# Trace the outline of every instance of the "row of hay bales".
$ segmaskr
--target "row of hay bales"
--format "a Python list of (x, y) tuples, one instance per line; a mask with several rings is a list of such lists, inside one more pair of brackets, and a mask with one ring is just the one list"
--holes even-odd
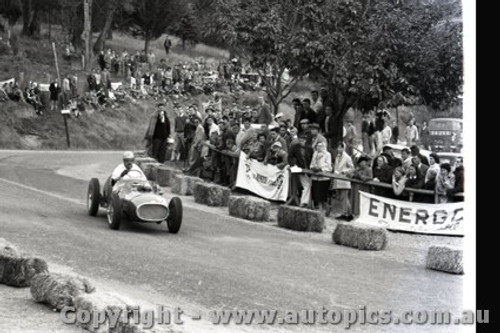
[[(17, 248), (4, 239), (0, 238), (0, 284), (5, 284), (14, 287), (29, 287), (32, 298), (35, 302), (45, 304), (55, 311), (60, 311), (68, 307), (73, 307), (74, 312), (87, 311), (90, 315), (84, 323), (76, 321), (76, 325), (93, 333), (116, 333), (173, 332), (168, 326), (158, 326), (151, 329), (147, 329), (131, 317), (132, 313), (127, 311), (138, 308), (132, 302), (121, 296), (111, 293), (98, 291), (94, 285), (87, 279), (78, 275), (61, 274), (50, 272), (47, 262), (40, 258), (31, 257), (21, 253)], [(109, 317), (99, 318), (98, 312), (102, 314), (106, 311), (111, 311), (115, 314), (122, 313), (127, 315), (130, 320), (126, 321), (118, 321), (116, 325), (112, 325)]]
[[(162, 186), (172, 186), (172, 192), (181, 195), (193, 195), (196, 203), (216, 207), (227, 207), (231, 216), (257, 222), (265, 222), (270, 220), (270, 213), (271, 205), (269, 201), (250, 196), (232, 196), (229, 188), (206, 182), (200, 178), (186, 176), (179, 170), (157, 163), (152, 158), (139, 158), (138, 163), (149, 179), (157, 182)], [(372, 226), (357, 222), (346, 222), (338, 224), (332, 235), (332, 240), (336, 244), (363, 250), (379, 251), (386, 249), (388, 242), (388, 233), (385, 228)], [(320, 211), (285, 205), (281, 205), (278, 210), (277, 221), (279, 227), (297, 231), (322, 233), (325, 227), (325, 215)], [(426, 261), (427, 268), (458, 274), (463, 274), (462, 251), (444, 246), (434, 246), (429, 249)]]

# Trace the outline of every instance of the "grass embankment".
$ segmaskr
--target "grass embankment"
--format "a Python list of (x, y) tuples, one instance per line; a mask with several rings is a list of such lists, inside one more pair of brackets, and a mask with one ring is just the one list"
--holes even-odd
[[(151, 113), (154, 111), (155, 103), (152, 99), (138, 100), (137, 104), (125, 103), (118, 109), (107, 109), (103, 113), (87, 109), (80, 118), (69, 118), (68, 122), (72, 149), (140, 149), (143, 145), (143, 139)], [(63, 116), (58, 113), (54, 113), (47, 109), (43, 116), (37, 118), (31, 105), (22, 103), (6, 102), (0, 104), (0, 149), (67, 149)], [(19, 50), (18, 55), (0, 55), (0, 81), (16, 78), (24, 87), (31, 81), (46, 84), (57, 77), (51, 43), (48, 39), (35, 40), (18, 36)], [(174, 43), (171, 54), (167, 58), (169, 62), (193, 61), (194, 57), (205, 57), (214, 61), (222, 56), (226, 56), (225, 51), (203, 45), (183, 50), (175, 37), (171, 37)], [(60, 74), (73, 73), (77, 75), (79, 92), (84, 93), (86, 76), (78, 59), (68, 62), (62, 56), (64, 50), (58, 32), (55, 28), (51, 33), (56, 44)], [(119, 34), (115, 34), (114, 39), (106, 45), (118, 51), (126, 49), (130, 52), (143, 48), (143, 41)], [(152, 49), (158, 60), (166, 56), (162, 45), (163, 38), (152, 43)], [(206, 102), (208, 96), (200, 96), (190, 100), (180, 98), (180, 102), (185, 104)], [(19, 36), (19, 26), (13, 32)], [(124, 78), (111, 78), (115, 82)], [(172, 113), (169, 118), (173, 119)]]

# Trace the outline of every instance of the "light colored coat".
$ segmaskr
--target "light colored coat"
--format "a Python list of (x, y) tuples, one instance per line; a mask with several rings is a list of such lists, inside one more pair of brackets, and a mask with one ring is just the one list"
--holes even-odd
[[(332, 167), (332, 163), (331, 154), (328, 152), (319, 152), (315, 151), (312, 157), (310, 168), (313, 169), (313, 168), (317, 168), (321, 169), (321, 172), (332, 172), (333, 168)], [(331, 179), (327, 177), (317, 176), (312, 175), (312, 180), (319, 181), (326, 181)]]
[[(351, 157), (344, 151), (342, 155), (336, 157), (333, 170), (334, 170), (334, 173), (339, 174), (344, 176), (354, 171), (354, 166)], [(334, 179), (333, 184), (333, 189), (351, 189), (350, 181), (347, 181)]]

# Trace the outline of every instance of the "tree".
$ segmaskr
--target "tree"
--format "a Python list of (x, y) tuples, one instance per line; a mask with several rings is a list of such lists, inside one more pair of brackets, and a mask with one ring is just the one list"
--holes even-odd
[(82, 34), (82, 38), (85, 44), (85, 57), (84, 55), (85, 63), (84, 70), (88, 71), (90, 68), (92, 56), (91, 50), (92, 34), (91, 24), (92, 12), (92, 0), (83, 0), (84, 20), (84, 29)]
[(111, 25), (112, 25), (115, 13), (119, 4), (119, 0), (105, 0), (105, 22), (96, 41), (94, 45), (93, 50), (95, 54), (99, 53), (100, 51), (104, 49), (105, 40), (111, 29)]
[(175, 31), (176, 35), (181, 38), (182, 42), (183, 49), (185, 49), (185, 45), (188, 40), (195, 45), (198, 41), (198, 28), (196, 24), (196, 19), (193, 12), (194, 11), (190, 11), (182, 17)]
[(0, 0), (0, 15), (2, 15), (6, 20), (6, 22), (4, 22), (4, 25), (7, 24), (10, 26), (14, 26), (22, 15), (22, 4), (20, 0)]
[(300, 30), (304, 17), (296, 8), (302, 4), (303, 0), (276, 1), (260, 0), (250, 0), (243, 2), (231, 0), (215, 0), (209, 27), (206, 31), (205, 36), (216, 35), (225, 44), (241, 59), (249, 63), (258, 73), (264, 85), (275, 114), (277, 113), (280, 104), (291, 92), (298, 78), (301, 74), (297, 65), (295, 75), (289, 82), (285, 80), (287, 69), (295, 63), (295, 58), (292, 53), (293, 49), (293, 40)]
[(186, 8), (186, 4), (181, 0), (134, 0), (131, 5), (126, 8), (127, 13), (131, 20), (144, 35), (145, 42), (144, 49), (147, 53), (149, 52), (150, 42), (160, 37), (166, 32), (169, 27), (173, 27), (178, 19), (184, 15)]
[(444, 108), (457, 102), (462, 92), (463, 77), (462, 32), (461, 20), (449, 21), (450, 12), (456, 10), (456, 5), (422, 4), (410, 4), (385, 0), (367, 2), (351, 0), (326, 1), (306, 4), (298, 8), (306, 17), (301, 30), (293, 40), (295, 63), (291, 65), (292, 73), (306, 71), (312, 78), (329, 86), (329, 97), (334, 109), (334, 117), (337, 131), (333, 141), (338, 143), (342, 138), (343, 116), (352, 107), (362, 111), (367, 111), (377, 107), (424, 104), (434, 107)]

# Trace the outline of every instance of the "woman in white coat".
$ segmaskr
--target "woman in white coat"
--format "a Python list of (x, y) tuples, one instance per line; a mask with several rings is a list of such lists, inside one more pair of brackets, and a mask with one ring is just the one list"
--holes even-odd
[[(342, 214), (336, 218), (343, 220), (350, 221), (353, 219), (349, 197), (351, 186), (350, 181), (340, 180), (334, 178), (331, 185), (331, 189), (337, 190), (338, 198), (341, 204), (342, 210)], [(355, 169), (351, 158), (345, 151), (345, 145), (343, 142), (339, 142), (337, 149), (337, 154), (334, 165), (333, 170), (335, 175), (346, 176), (350, 176)]]
[[(330, 178), (326, 177), (313, 175), (312, 178), (312, 199), (315, 204), (319, 205), (319, 209), (322, 210), (326, 207), (326, 216), (329, 216), (330, 212), (330, 208), (328, 204), (328, 192), (330, 184)], [(315, 150), (312, 157), (310, 168), (314, 172), (332, 172), (332, 161), (331, 154), (327, 150), (325, 143), (321, 142), (316, 145)]]

